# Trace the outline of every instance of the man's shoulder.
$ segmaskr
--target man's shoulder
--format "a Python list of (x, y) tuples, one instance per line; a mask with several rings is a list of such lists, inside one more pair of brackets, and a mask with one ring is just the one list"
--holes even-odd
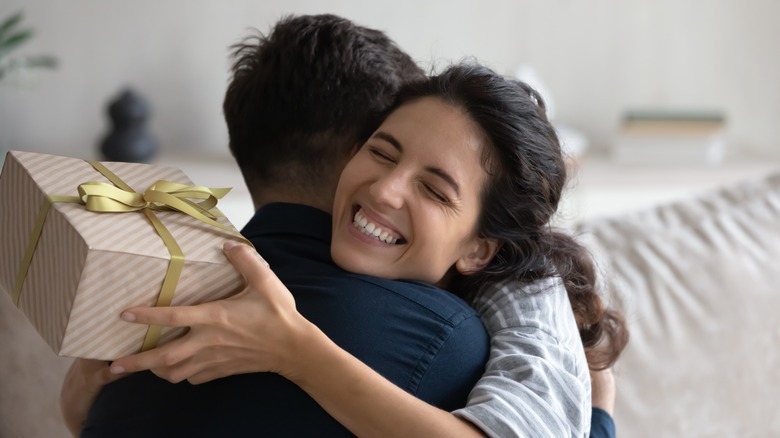
[(378, 293), (389, 294), (397, 300), (405, 302), (409, 305), (434, 314), (443, 320), (455, 325), (459, 324), (463, 319), (476, 316), (476, 311), (465, 301), (459, 297), (447, 291), (426, 283), (414, 281), (400, 280), (390, 280), (359, 274), (345, 273), (345, 279), (364, 292), (369, 290)]
[(270, 264), (276, 274), (292, 291), (296, 298), (307, 302), (316, 301), (318, 306), (323, 305), (322, 297), (326, 295), (335, 300), (326, 306), (339, 306), (348, 300), (355, 301), (347, 306), (356, 309), (370, 301), (403, 306), (404, 310), (429, 314), (450, 325), (456, 325), (470, 317), (474, 317), (476, 313), (469, 304), (453, 294), (426, 283), (412, 281), (390, 280), (346, 272), (334, 264), (330, 256), (330, 218), (326, 213), (309, 207), (292, 204), (271, 204), (260, 209), (243, 231), (251, 238), (256, 248)]

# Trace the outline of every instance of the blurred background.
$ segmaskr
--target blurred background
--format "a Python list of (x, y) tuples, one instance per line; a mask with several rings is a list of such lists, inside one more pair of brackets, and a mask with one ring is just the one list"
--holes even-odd
[[(0, 6), (0, 20), (22, 10), (25, 23), (36, 35), (14, 52), (20, 55), (46, 54), (57, 58), (57, 69), (30, 69), (0, 78), (0, 148), (99, 158), (99, 144), (111, 128), (105, 109), (128, 86), (149, 103), (150, 113), (147, 128), (159, 146), (158, 161), (183, 156), (221, 157), (230, 163), (221, 104), (228, 77), (228, 48), (255, 28), (266, 33), (277, 19), (289, 13), (334, 13), (386, 32), (427, 69), (470, 56), (506, 75), (519, 75), (536, 85), (551, 102), (552, 114), (579, 171), (580, 191), (572, 197), (571, 215), (574, 219), (608, 212), (642, 198), (642, 204), (757, 172), (780, 161), (780, 80), (780, 50), (780, 2), (773, 0), (635, 0), (471, 0), (374, 2), (355, 0), (216, 1), (198, 0), (137, 0), (130, 2), (94, 0), (4, 0)], [(625, 137), (626, 120), (643, 116), (668, 122), (717, 121), (717, 137), (686, 141), (692, 153), (677, 156), (671, 144), (668, 133), (653, 134), (658, 148)], [(608, 190), (622, 190), (638, 177), (647, 195), (615, 197)], [(661, 191), (646, 180), (673, 183)], [(642, 147), (650, 154), (633, 153), (631, 148)]]
[[(181, 168), (199, 185), (235, 188), (219, 206), (239, 229), (253, 214), (252, 200), (229, 153), (221, 106), (229, 75), (229, 48), (256, 28), (265, 33), (286, 14), (334, 13), (385, 32), (427, 69), (471, 57), (504, 74), (526, 79), (543, 93), (570, 159), (573, 178), (556, 220), (563, 226), (583, 225), (602, 258), (610, 293), (626, 310), (633, 338), (618, 366), (617, 432), (620, 436), (743, 437), (780, 436), (777, 395), (780, 331), (774, 309), (778, 309), (780, 172), (763, 180), (758, 179), (780, 169), (780, 0), (398, 0), (387, 2), (353, 0), (0, 0), (0, 23), (21, 11), (24, 19), (12, 27), (34, 33), (21, 44), (0, 26), (0, 153), (10, 149), (100, 159), (100, 145), (113, 130), (106, 108), (129, 88), (148, 106), (148, 121), (143, 127), (158, 151), (152, 162)], [(4, 313), (0, 321), (0, 345), (9, 345), (11, 363), (0, 373), (10, 389), (0, 391), (0, 407), (13, 406), (15, 414), (0, 415), (0, 426), (17, 423), (26, 436), (66, 436), (57, 416), (56, 395), (64, 370), (49, 373), (51, 353), (17, 314), (15, 325), (29, 330), (24, 338), (8, 330)], [(55, 60), (33, 68), (20, 68), (28, 60)], [(754, 177), (755, 184), (728, 185)]]

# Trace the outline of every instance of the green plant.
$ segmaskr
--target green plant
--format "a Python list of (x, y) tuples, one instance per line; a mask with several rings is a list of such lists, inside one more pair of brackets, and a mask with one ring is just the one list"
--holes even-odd
[[(12, 85), (24, 84), (24, 73), (33, 69), (52, 69), (57, 67), (57, 60), (53, 56), (45, 55), (12, 56), (14, 51), (27, 42), (33, 37), (34, 33), (31, 29), (21, 29), (20, 26), (23, 16), (22, 12), (17, 12), (0, 22), (0, 84), (7, 81)], [(5, 157), (6, 146), (0, 134), (0, 167), (2, 167)]]
[(10, 54), (33, 37), (34, 33), (31, 29), (20, 29), (19, 25), (22, 20), (23, 16), (22, 12), (17, 12), (4, 20), (0, 25), (0, 81), (11, 74), (35, 68), (47, 68), (52, 69), (57, 67), (57, 60), (53, 56), (47, 55), (39, 55), (11, 56)]

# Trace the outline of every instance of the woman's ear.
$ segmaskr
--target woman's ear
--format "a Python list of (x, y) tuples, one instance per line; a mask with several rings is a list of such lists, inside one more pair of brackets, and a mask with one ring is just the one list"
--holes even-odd
[(456, 261), (455, 266), (458, 272), (463, 275), (469, 275), (477, 272), (484, 268), (496, 254), (500, 246), (496, 239), (477, 238), (465, 255), (460, 258)]

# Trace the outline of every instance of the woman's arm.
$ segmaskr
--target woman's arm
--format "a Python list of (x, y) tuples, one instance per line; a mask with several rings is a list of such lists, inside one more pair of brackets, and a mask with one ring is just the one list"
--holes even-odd
[(587, 436), (591, 411), (590, 386), (588, 368), (583, 346), (566, 291), (558, 277), (548, 277), (529, 284), (523, 284), (510, 281), (495, 285), (480, 294), (474, 305), (481, 315), (491, 337), (491, 353), (485, 372), (471, 393), (469, 405), (454, 412), (473, 422), (492, 436), (522, 436), (530, 434), (542, 437)]
[(187, 380), (193, 383), (201, 383), (230, 375), (252, 372), (276, 372), (300, 386), (338, 421), (358, 436), (404, 437), (416, 436), (435, 437), (479, 437), (484, 436), (468, 422), (418, 399), (390, 382), (334, 343), (318, 328), (297, 312), (292, 295), (249, 246), (226, 244), (226, 255), (246, 280), (247, 287), (236, 296), (223, 300), (192, 306), (161, 308), (133, 308), (122, 314), (125, 319), (138, 323), (191, 328), (186, 336), (155, 349), (116, 360), (111, 367), (112, 372), (133, 372), (149, 369), (157, 375), (172, 382)]
[(313, 325), (299, 340), (300, 344), (294, 347), (299, 354), (297, 359), (283, 375), (303, 389), (313, 398), (333, 417), (357, 436), (364, 437), (481, 437), (486, 436), (470, 423), (448, 412), (427, 404), (393, 384), (356, 358), (336, 345)]
[[(338, 421), (358, 436), (378, 436), (475, 437), (486, 436), (469, 421), (423, 402), (393, 384), (335, 344), (321, 331), (297, 312), (292, 295), (250, 247), (226, 245), (226, 255), (246, 279), (247, 287), (238, 295), (229, 299), (188, 307), (131, 309), (128, 313), (136, 323), (192, 328), (185, 337), (155, 349), (115, 361), (111, 370), (132, 372), (150, 368), (158, 376), (174, 382), (188, 380), (193, 383), (200, 383), (233, 374), (269, 371), (279, 373), (302, 388)], [(507, 379), (512, 385), (509, 392), (523, 391), (508, 400), (533, 400), (531, 404), (510, 407), (510, 416), (500, 419), (514, 430), (539, 432), (537, 425), (553, 421), (549, 414), (556, 415), (558, 419), (543, 430), (564, 431), (549, 436), (570, 436), (570, 432), (556, 407), (559, 385), (553, 388)], [(534, 371), (534, 376), (541, 376), (540, 382), (553, 381), (544, 377), (557, 362), (538, 357), (541, 367)], [(505, 404), (507, 394), (490, 393), (492, 385), (481, 385), (490, 396), (487, 403)], [(494, 373), (501, 374), (508, 370), (500, 361), (491, 361)], [(513, 334), (507, 339), (522, 344), (527, 341)], [(486, 416), (473, 415), (478, 421)], [(494, 430), (490, 436), (502, 436)]]

